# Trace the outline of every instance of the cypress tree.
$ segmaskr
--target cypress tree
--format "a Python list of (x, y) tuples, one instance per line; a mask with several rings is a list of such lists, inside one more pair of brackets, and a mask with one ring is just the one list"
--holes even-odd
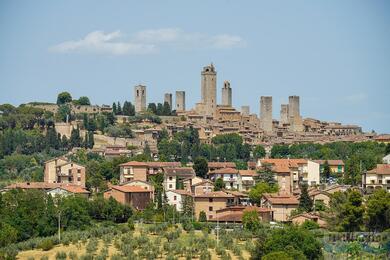
[(307, 184), (303, 184), (302, 186), (301, 184), (301, 195), (299, 201), (299, 208), (307, 212), (313, 211), (312, 210), (313, 206), (313, 202), (309, 195), (308, 190), (308, 186)]

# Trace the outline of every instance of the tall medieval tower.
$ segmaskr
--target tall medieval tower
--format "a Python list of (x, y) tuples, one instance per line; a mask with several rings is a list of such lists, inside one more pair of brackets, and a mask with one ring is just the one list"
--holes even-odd
[(217, 100), (215, 99), (217, 98), (216, 94), (216, 72), (214, 67), (213, 64), (211, 64), (205, 67), (204, 67), (202, 72), (201, 73), (201, 95), (202, 99), (201, 101), (204, 105), (205, 114), (208, 115), (213, 116), (215, 112)]
[(230, 82), (228, 81), (224, 81), (224, 85), (222, 89), (222, 104), (223, 106), (227, 106), (231, 107), (232, 105), (232, 90), (230, 86)]
[(261, 128), (266, 132), (272, 132), (273, 128), (272, 115), (272, 96), (261, 96), (260, 101), (260, 120)]
[(135, 112), (138, 113), (146, 110), (146, 86), (140, 85), (138, 85), (134, 87), (134, 96)]

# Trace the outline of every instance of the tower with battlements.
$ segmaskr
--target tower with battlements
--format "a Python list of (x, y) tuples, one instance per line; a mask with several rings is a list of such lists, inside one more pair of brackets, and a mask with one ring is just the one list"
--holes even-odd
[(146, 110), (146, 86), (140, 85), (138, 85), (134, 87), (134, 96), (135, 112), (138, 113)]
[(216, 85), (217, 75), (216, 71), (212, 63), (209, 65), (204, 67), (201, 73), (201, 103), (203, 103), (204, 109), (204, 114), (206, 115), (213, 116), (215, 113), (217, 101)]

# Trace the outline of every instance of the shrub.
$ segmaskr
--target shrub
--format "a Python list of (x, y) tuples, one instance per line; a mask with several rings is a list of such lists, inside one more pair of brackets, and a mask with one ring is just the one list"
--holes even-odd
[(56, 255), (56, 260), (66, 260), (67, 256), (66, 252), (60, 251), (61, 252), (57, 252)]
[(77, 253), (76, 253), (73, 251), (71, 251), (71, 253), (70, 251), (68, 255), (71, 260), (77, 260), (78, 258)]
[(52, 239), (45, 239), (40, 243), (39, 248), (40, 248), (44, 251), (47, 251), (53, 248), (54, 247), (54, 243), (53, 243)]
[(127, 222), (127, 226), (128, 226), (130, 230), (134, 230), (135, 228), (135, 226), (132, 218), (129, 218)]
[(311, 220), (306, 220), (301, 226), (301, 227), (306, 229), (309, 230), (318, 229), (320, 227), (319, 224)]

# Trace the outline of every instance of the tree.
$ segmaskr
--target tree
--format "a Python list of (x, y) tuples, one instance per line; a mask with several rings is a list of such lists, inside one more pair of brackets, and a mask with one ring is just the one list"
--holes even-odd
[(389, 142), (386, 146), (385, 152), (386, 156), (388, 154), (390, 154), (390, 144)]
[[(272, 229), (270, 234), (265, 240), (260, 240), (257, 244), (256, 248), (252, 256), (253, 259), (261, 259), (266, 255), (275, 252), (287, 252), (290, 256), (294, 255), (293, 259), (305, 259), (305, 257), (308, 259), (321, 259), (322, 255), (321, 243), (315, 238), (314, 234), (307, 230), (299, 227), (294, 226), (290, 226), (279, 229)], [(265, 258), (268, 259), (276, 259), (274, 258)], [(304, 258), (302, 255), (303, 252)]]
[(199, 214), (199, 216), (198, 221), (201, 222), (207, 222), (207, 217), (205, 212), (203, 211), (202, 210)]
[(202, 157), (197, 157), (194, 161), (194, 163), (193, 168), (196, 174), (196, 176), (203, 178), (206, 178), (207, 174), (209, 170), (208, 166), (208, 162), (206, 158)]
[(62, 92), (58, 94), (57, 101), (57, 105), (61, 105), (72, 102), (72, 98), (69, 92)]
[(92, 131), (88, 131), (88, 143), (87, 147), (91, 149), (93, 148), (94, 144), (94, 133)]
[(222, 178), (217, 178), (214, 185), (214, 191), (220, 191), (225, 188), (225, 184)]
[(271, 185), (265, 182), (258, 182), (254, 187), (253, 186), (249, 192), (249, 197), (254, 204), (260, 205), (261, 197), (262, 197), (264, 193), (272, 193), (277, 192), (279, 188), (278, 188), (277, 184)]
[(122, 115), (123, 114), (121, 105), (119, 101), (117, 103), (117, 115)]
[(116, 104), (114, 101), (112, 105), (112, 110), (114, 115), (117, 115), (117, 109)]
[(287, 145), (274, 145), (271, 150), (271, 158), (286, 158), (288, 157), (290, 153), (289, 150), (289, 146)]
[(330, 177), (332, 172), (331, 173), (331, 169), (327, 160), (326, 160), (323, 166), (322, 175), (325, 180), (326, 183), (328, 181)]
[(347, 203), (343, 204), (339, 213), (339, 218), (337, 218), (341, 220), (340, 226), (343, 231), (348, 232), (353, 232), (360, 231), (362, 227), (363, 223), (363, 217), (364, 209), (362, 205), (362, 195), (357, 191), (351, 190), (353, 191), (348, 192), (347, 197)]
[(61, 121), (66, 122), (71, 120), (71, 109), (69, 105), (65, 104), (59, 106), (56, 116), (56, 119)]
[(80, 132), (78, 128), (73, 128), (75, 129), (72, 129), (71, 133), (70, 142), (70, 146), (73, 147), (81, 147), (81, 145), (82, 141), (80, 136)]
[(367, 229), (371, 231), (380, 232), (390, 228), (390, 193), (383, 189), (379, 189), (374, 191), (374, 193), (368, 197), (366, 204), (366, 212), (364, 217)]
[(81, 96), (76, 102), (76, 104), (81, 105), (91, 105), (89, 98), (85, 96)]
[(310, 197), (308, 191), (308, 186), (307, 184), (303, 184), (302, 186), (301, 184), (301, 194), (299, 200), (299, 208), (304, 211), (307, 212), (308, 212), (312, 211), (313, 205), (313, 201)]
[(266, 154), (266, 152), (263, 146), (259, 145), (258, 145), (254, 148), (253, 153), (253, 155), (255, 159), (264, 158)]
[(163, 107), (162, 115), (168, 116), (171, 115), (171, 108), (168, 102), (164, 102)]
[(258, 230), (261, 226), (261, 225), (258, 213), (256, 210), (247, 210), (249, 211), (244, 211), (242, 218), (242, 223), (245, 229), (252, 231), (254, 231)]
[(147, 110), (151, 113), (155, 115), (157, 115), (157, 107), (155, 103), (149, 103), (148, 106)]

